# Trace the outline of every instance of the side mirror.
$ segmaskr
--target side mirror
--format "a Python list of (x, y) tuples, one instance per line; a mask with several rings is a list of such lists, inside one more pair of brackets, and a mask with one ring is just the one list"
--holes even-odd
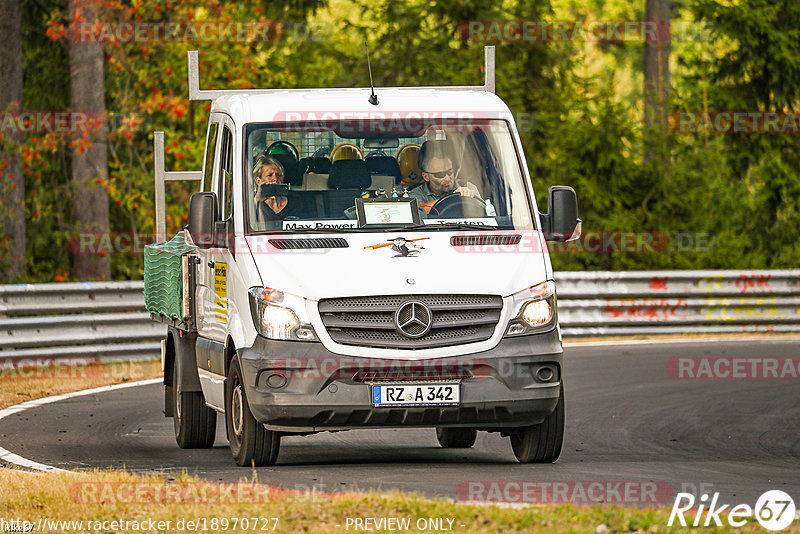
[(541, 215), (542, 228), (548, 241), (562, 242), (571, 241), (579, 238), (581, 233), (581, 221), (578, 217), (578, 208), (576, 192), (570, 186), (551, 186), (548, 193), (548, 213)]
[(190, 198), (187, 227), (189, 233), (195, 246), (202, 249), (212, 248), (216, 245), (215, 232), (215, 223), (218, 217), (217, 208), (217, 201), (216, 194), (212, 192), (201, 192), (193, 194)]

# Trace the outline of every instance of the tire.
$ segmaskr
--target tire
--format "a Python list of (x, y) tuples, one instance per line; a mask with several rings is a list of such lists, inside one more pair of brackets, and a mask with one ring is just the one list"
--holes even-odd
[(436, 433), (437, 439), (441, 447), (446, 448), (470, 448), (475, 444), (477, 436), (477, 430), (472, 428), (450, 428), (436, 427)]
[(556, 408), (543, 422), (539, 424), (521, 428), (511, 434), (510, 438), (513, 451), (515, 456), (520, 463), (551, 463), (557, 460), (561, 452), (564, 434), (565, 413), (564, 390), (562, 383), (558, 402)]
[(254, 418), (249, 408), (242, 376), (238, 355), (231, 361), (228, 377), (225, 382), (225, 414), (226, 426), (232, 455), (237, 465), (242, 466), (261, 466), (274, 465), (278, 456), (280, 444), (280, 433), (268, 430)]
[(202, 392), (191, 391), (178, 393), (178, 362), (173, 363), (173, 387), (172, 403), (174, 430), (177, 444), (181, 449), (202, 448), (211, 448), (215, 441), (217, 414), (213, 409), (206, 406)]

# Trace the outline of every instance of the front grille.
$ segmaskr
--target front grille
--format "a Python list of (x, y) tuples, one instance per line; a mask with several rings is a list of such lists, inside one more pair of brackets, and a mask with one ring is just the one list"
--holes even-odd
[(498, 245), (517, 245), (521, 240), (522, 236), (519, 234), (501, 234), (497, 235), (487, 234), (479, 234), (477, 235), (466, 235), (452, 236), (450, 240), (452, 246), (461, 247), (466, 246), (489, 245), (497, 246)]
[(269, 243), (275, 247), (282, 250), (301, 249), (314, 249), (337, 248), (349, 248), (348, 242), (342, 238), (297, 238), (295, 239), (269, 239)]
[[(439, 347), (478, 342), (490, 338), (500, 317), (503, 302), (499, 296), (485, 295), (389, 295), (324, 299), (319, 302), (319, 310), (322, 321), (332, 339), (339, 344), (382, 348), (417, 349)], [(430, 330), (422, 336), (413, 339), (398, 332), (394, 320), (394, 315), (398, 308), (408, 301), (419, 301), (430, 307), (432, 324)], [(419, 333), (411, 329), (412, 336)]]
[(469, 369), (447, 369), (419, 367), (419, 368), (400, 369), (358, 370), (353, 376), (353, 381), (362, 383), (383, 382), (437, 382), (469, 380), (473, 375)]

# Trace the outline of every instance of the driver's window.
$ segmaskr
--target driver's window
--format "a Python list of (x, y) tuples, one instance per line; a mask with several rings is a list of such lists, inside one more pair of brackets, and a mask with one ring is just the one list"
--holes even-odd
[(466, 187), (477, 190), (479, 198), (485, 199), (489, 192), (488, 182), (483, 160), (486, 156), (482, 154), (483, 150), (476, 142), (473, 133), (456, 133), (430, 129), (427, 133), (425, 141), (440, 143), (443, 149), (451, 161), (455, 179), (455, 187)]
[(233, 187), (232, 172), (232, 162), (233, 140), (232, 134), (227, 127), (223, 127), (220, 150), (220, 160), (217, 193), (221, 220), (225, 220), (232, 215), (232, 191)]
[(211, 191), (211, 187), (213, 174), (213, 163), (216, 149), (218, 128), (219, 124), (215, 122), (210, 122), (208, 132), (206, 143), (206, 157), (204, 169), (203, 181), (201, 187), (201, 191)]

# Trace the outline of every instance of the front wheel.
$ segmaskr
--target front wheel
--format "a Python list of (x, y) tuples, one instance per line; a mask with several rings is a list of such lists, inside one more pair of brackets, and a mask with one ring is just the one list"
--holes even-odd
[(520, 463), (551, 463), (556, 461), (560, 454), (563, 441), (565, 421), (564, 394), (563, 384), (561, 385), (558, 403), (555, 409), (542, 423), (518, 429), (510, 436), (512, 448), (515, 456)]
[(477, 430), (472, 428), (447, 428), (437, 427), (436, 432), (437, 439), (441, 447), (446, 448), (470, 448), (475, 444), (477, 435)]
[(213, 446), (215, 440), (217, 413), (212, 409), (207, 407), (202, 392), (192, 391), (178, 393), (179, 384), (178, 369), (178, 361), (173, 364), (173, 381), (172, 408), (175, 437), (180, 448), (209, 448)]
[(225, 386), (225, 416), (231, 451), (236, 464), (240, 466), (259, 466), (274, 465), (277, 459), (280, 443), (280, 433), (268, 430), (254, 418), (249, 408), (240, 366), (238, 355), (232, 359)]

